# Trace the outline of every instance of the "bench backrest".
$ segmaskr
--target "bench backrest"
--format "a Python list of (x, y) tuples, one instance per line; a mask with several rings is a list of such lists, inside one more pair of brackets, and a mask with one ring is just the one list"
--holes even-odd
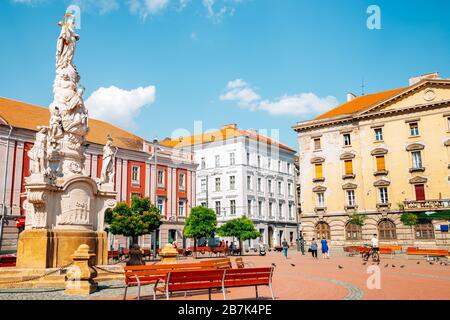
[(380, 250), (383, 249), (389, 249), (395, 251), (400, 251), (402, 250), (402, 246), (394, 245), (380, 245)]
[(221, 288), (224, 275), (226, 271), (225, 269), (221, 269), (217, 270), (208, 270), (186, 271), (172, 271), (168, 273), (166, 283), (166, 290), (170, 292), (175, 291), (191, 290), (195, 289), (212, 288)]
[(224, 286), (247, 285), (268, 285), (271, 281), (273, 273), (273, 267), (264, 267), (262, 268), (254, 268), (234, 269), (226, 270), (224, 280)]

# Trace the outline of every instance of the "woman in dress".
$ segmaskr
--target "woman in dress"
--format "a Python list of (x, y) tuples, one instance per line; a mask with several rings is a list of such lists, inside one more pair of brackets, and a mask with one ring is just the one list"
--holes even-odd
[(323, 259), (329, 259), (329, 249), (327, 241), (324, 236), (321, 241), (322, 251), (322, 255)]

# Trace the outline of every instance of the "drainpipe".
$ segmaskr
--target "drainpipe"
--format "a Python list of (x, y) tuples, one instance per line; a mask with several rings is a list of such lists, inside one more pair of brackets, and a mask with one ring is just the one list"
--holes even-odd
[(9, 153), (10, 139), (13, 129), (13, 127), (9, 124), (7, 124), (10, 128), (7, 139), (6, 152), (5, 161), (4, 174), (3, 187), (2, 202), (1, 207), (2, 205), (2, 211), (0, 217), (0, 252), (2, 247), (3, 229), (4, 220), (6, 216), (7, 212), (5, 205), (6, 199), (6, 192), (7, 176), (9, 157)]

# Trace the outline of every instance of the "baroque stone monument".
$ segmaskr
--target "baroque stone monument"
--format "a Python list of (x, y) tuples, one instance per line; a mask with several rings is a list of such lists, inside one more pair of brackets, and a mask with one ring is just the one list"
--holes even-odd
[(110, 136), (104, 148), (102, 175), (98, 182), (87, 176), (84, 169), (86, 142), (86, 136), (88, 132), (88, 112), (83, 100), (84, 88), (79, 84), (80, 76), (73, 61), (79, 36), (75, 31), (75, 22), (72, 15), (66, 14), (59, 24), (61, 31), (57, 41), (56, 60), (56, 75), (53, 87), (54, 100), (49, 107), (50, 117), (49, 126), (39, 126), (34, 146), (29, 152), (30, 162), (30, 176), (26, 178), (26, 198), (24, 205), (26, 212), (25, 232), (20, 233), (17, 256), (17, 268), (54, 268), (64, 266), (72, 262), (71, 255), (82, 245), (87, 245), (95, 256), (92, 258), (95, 265), (107, 264), (107, 236), (104, 230), (104, 214), (107, 209), (115, 207), (116, 201), (113, 179), (114, 175), (114, 159), (117, 151)]

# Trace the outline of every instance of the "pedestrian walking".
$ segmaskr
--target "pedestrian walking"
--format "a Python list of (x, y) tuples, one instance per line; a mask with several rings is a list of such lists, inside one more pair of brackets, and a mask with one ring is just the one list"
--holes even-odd
[(327, 241), (324, 236), (321, 241), (322, 251), (322, 258), (325, 259), (329, 259), (329, 249)]
[(318, 259), (317, 257), (318, 245), (314, 237), (311, 242), (310, 248), (309, 250), (311, 251), (312, 255), (313, 258)]
[(286, 259), (287, 259), (288, 250), (289, 246), (285, 238), (282, 243), (283, 248), (283, 252)]
[(302, 235), (300, 238), (300, 249), (302, 253), (302, 255), (305, 255), (305, 241)]

